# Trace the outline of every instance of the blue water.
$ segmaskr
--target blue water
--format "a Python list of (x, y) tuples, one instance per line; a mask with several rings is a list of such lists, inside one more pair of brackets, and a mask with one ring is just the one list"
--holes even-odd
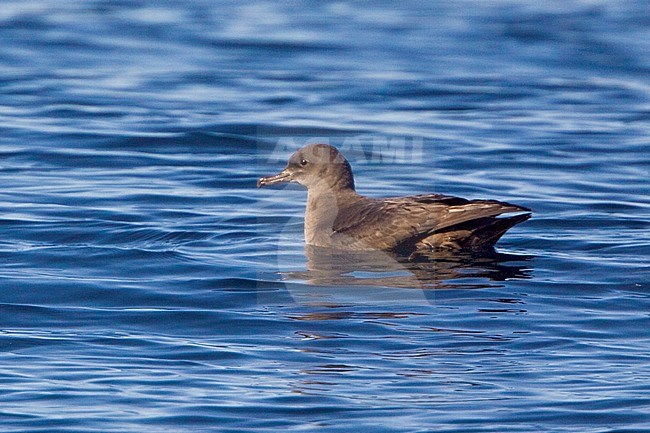
[[(650, 7), (647, 1), (427, 1), (348, 3), (327, 2), (93, 1), (3, 0), (0, 13), (0, 432), (240, 432), (244, 431), (393, 432), (650, 432)], [(534, 218), (511, 230), (499, 243), (497, 257), (442, 258), (435, 263), (411, 265), (383, 260), (309, 256), (301, 235), (305, 193), (297, 187), (256, 190), (255, 179), (278, 171), (295, 146), (321, 140), (340, 147), (352, 162), (359, 192), (378, 197), (431, 192), (505, 200), (533, 208)]]

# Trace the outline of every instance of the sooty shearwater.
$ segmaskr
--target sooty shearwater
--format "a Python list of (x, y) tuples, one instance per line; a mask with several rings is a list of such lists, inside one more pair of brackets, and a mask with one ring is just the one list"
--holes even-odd
[[(389, 198), (372, 198), (359, 195), (355, 190), (354, 180), (350, 164), (335, 147), (324, 144), (312, 144), (299, 149), (290, 157), (286, 168), (276, 175), (260, 178), (257, 183), (259, 187), (295, 181), (308, 189), (304, 228), (305, 243), (310, 246), (349, 250), (380, 250), (413, 257), (421, 253), (443, 249), (448, 250), (478, 250), (491, 249), (503, 234), (513, 226), (530, 218), (530, 209), (520, 206), (494, 200), (469, 200), (457, 197), (438, 194), (431, 194)], [(518, 213), (512, 216), (496, 218), (501, 214)]]

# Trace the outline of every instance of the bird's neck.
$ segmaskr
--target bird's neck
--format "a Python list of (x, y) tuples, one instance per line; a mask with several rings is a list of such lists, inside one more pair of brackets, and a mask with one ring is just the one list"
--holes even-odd
[(305, 241), (307, 245), (311, 245), (325, 247), (331, 247), (331, 239), (333, 232), (334, 223), (341, 209), (354, 200), (359, 195), (352, 189), (310, 188), (308, 191), (307, 206), (306, 207), (304, 229)]

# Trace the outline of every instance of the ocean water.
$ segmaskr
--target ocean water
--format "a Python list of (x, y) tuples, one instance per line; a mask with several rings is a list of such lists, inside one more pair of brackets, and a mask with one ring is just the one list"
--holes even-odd
[[(89, 1), (3, 0), (0, 13), (0, 432), (253, 432), (280, 431), (356, 432), (650, 432), (650, 5), (645, 1), (481, 1), (333, 2)], [(386, 257), (321, 256), (305, 250), (301, 233), (306, 192), (297, 187), (256, 190), (255, 179), (278, 171), (296, 146), (319, 141), (339, 146), (352, 163), (359, 192), (375, 197), (431, 192), (505, 200), (533, 208), (534, 218), (508, 231), (491, 257), (440, 257), (432, 263), (403, 264)]]

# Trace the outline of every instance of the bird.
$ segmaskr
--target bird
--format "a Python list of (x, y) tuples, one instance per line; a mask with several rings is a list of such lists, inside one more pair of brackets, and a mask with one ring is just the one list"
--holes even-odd
[[(258, 178), (257, 188), (291, 182), (298, 183), (307, 189), (307, 199), (304, 224), (304, 237), (306, 246), (353, 251), (384, 251), (411, 258), (437, 251), (478, 251), (491, 249), (507, 230), (531, 217), (533, 211), (526, 207), (495, 200), (469, 199), (443, 194), (425, 194), (400, 197), (372, 198), (357, 193), (351, 165), (338, 149), (328, 144), (311, 144), (297, 150), (291, 155), (285, 168), (279, 174)], [(515, 215), (498, 217), (511, 212)]]

